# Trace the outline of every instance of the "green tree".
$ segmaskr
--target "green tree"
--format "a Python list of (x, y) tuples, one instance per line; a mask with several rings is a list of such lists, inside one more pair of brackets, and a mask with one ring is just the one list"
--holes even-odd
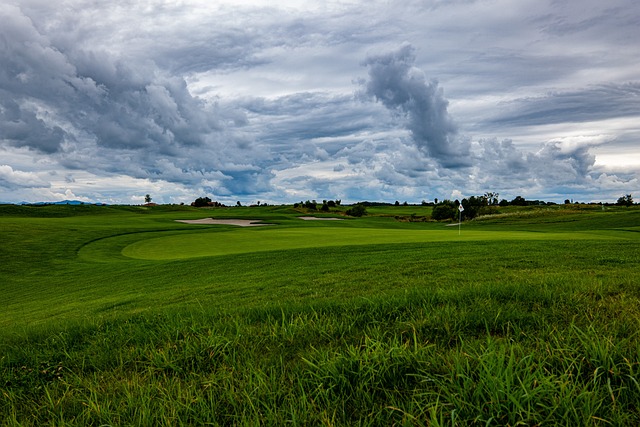
[(510, 203), (511, 205), (516, 206), (526, 206), (527, 204), (526, 200), (521, 196), (516, 196)]
[(478, 214), (480, 210), (488, 205), (488, 199), (483, 196), (472, 196), (467, 199), (463, 199), (461, 203), (464, 209), (463, 215), (465, 219), (471, 219), (475, 218)]
[(487, 200), (487, 204), (490, 205), (498, 205), (499, 201), (499, 193), (495, 192), (486, 192), (483, 197)]
[(452, 201), (448, 200), (444, 200), (437, 204), (433, 209), (431, 214), (431, 218), (438, 221), (445, 220), (455, 219), (458, 215), (458, 211), (456, 203)]
[(633, 199), (631, 194), (627, 194), (620, 197), (617, 201), (617, 205), (626, 206), (630, 206), (634, 204)]
[(145, 204), (147, 204), (151, 203), (152, 199), (152, 197), (148, 194), (146, 194), (144, 200), (145, 200)]
[(203, 207), (208, 206), (211, 201), (212, 200), (208, 197), (199, 197), (194, 201), (192, 205), (196, 207)]
[(354, 205), (346, 211), (347, 216), (360, 217), (366, 215), (366, 208), (364, 205), (360, 204), (355, 204), (357, 205)]

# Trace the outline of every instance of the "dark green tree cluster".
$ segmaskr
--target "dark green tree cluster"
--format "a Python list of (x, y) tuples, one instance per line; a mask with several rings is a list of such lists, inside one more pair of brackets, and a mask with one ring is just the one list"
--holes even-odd
[(488, 200), (485, 196), (471, 196), (467, 199), (463, 199), (461, 203), (464, 209), (463, 213), (464, 219), (472, 219), (476, 217), (481, 213), (485, 213), (486, 209), (489, 205)]
[(517, 206), (525, 206), (527, 205), (527, 201), (521, 196), (516, 196), (510, 203), (510, 205)]
[(346, 212), (346, 215), (354, 217), (361, 217), (367, 214), (366, 208), (363, 204), (359, 203), (358, 203), (349, 208)]
[[(539, 200), (528, 200), (519, 195), (510, 201), (503, 199), (498, 202), (498, 193), (486, 193), (481, 196), (471, 196), (468, 198), (464, 198), (461, 202), (448, 200), (438, 202), (435, 198), (435, 204), (432, 212), (431, 219), (440, 221), (443, 220), (453, 220), (459, 218), (459, 212), (458, 208), (461, 203), (463, 207), (462, 220), (472, 219), (480, 215), (485, 215), (497, 213), (498, 207), (515, 206), (538, 206), (555, 205), (555, 202), (547, 202)], [(634, 202), (631, 194), (621, 196), (615, 203), (620, 206), (632, 206)], [(579, 203), (568, 199), (563, 202), (567, 204)]]
[(331, 200), (323, 200), (322, 206), (321, 206), (320, 210), (324, 212), (329, 212), (331, 207), (332, 208), (336, 208), (335, 207), (340, 205), (341, 201), (342, 200), (335, 200), (337, 201)]
[(316, 200), (307, 200), (307, 201), (294, 204), (294, 208), (296, 208), (300, 207), (308, 210), (315, 211), (317, 210), (317, 204)]
[(534, 206), (551, 205), (555, 205), (555, 202), (547, 202), (539, 200), (528, 200), (521, 196), (516, 196), (513, 200), (509, 201), (505, 199), (503, 199), (499, 202), (499, 206), (503, 207), (508, 206)]
[(192, 206), (198, 207), (202, 207), (209, 206), (209, 204), (211, 201), (212, 200), (208, 197), (200, 197), (196, 199), (195, 200), (192, 204)]
[(442, 201), (433, 208), (431, 218), (435, 220), (444, 220), (457, 219), (460, 215), (459, 206), (462, 205), (463, 209), (463, 215), (464, 219), (472, 219), (481, 214), (489, 213), (489, 209), (496, 209), (489, 206), (489, 199), (484, 196), (472, 196), (461, 201), (455, 200), (456, 201), (446, 200)]
[(458, 204), (455, 202), (447, 199), (442, 201), (435, 205), (433, 209), (431, 215), (431, 219), (439, 221), (444, 220), (448, 220), (456, 218), (458, 214)]
[(330, 209), (340, 205), (342, 200), (323, 200), (321, 207), (318, 210), (318, 203), (315, 199), (310, 201), (308, 200), (304, 202), (294, 203), (294, 208), (303, 208), (307, 210), (314, 211), (319, 210), (327, 213)]
[(479, 215), (494, 213), (498, 209), (495, 207), (498, 203), (498, 193), (485, 193), (485, 195), (479, 196), (471, 196), (460, 201), (442, 200), (433, 207), (431, 218), (438, 221), (456, 219), (460, 216), (459, 206), (462, 205), (463, 209), (462, 219), (472, 219)]
[(624, 195), (619, 198), (618, 199), (616, 204), (618, 205), (625, 206), (630, 206), (634, 204), (633, 199), (631, 194), (626, 194), (628, 195)]
[(198, 207), (225, 207), (225, 205), (219, 202), (214, 202), (208, 197), (200, 197), (195, 200), (195, 201), (191, 203), (191, 206)]

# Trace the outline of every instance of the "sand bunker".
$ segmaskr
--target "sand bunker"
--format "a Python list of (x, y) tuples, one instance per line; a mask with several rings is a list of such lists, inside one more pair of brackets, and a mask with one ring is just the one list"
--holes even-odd
[(189, 224), (219, 225), (231, 225), (243, 227), (262, 226), (272, 225), (274, 224), (261, 223), (260, 220), (254, 220), (232, 219), (223, 219), (203, 218), (205, 219), (189, 220), (175, 220), (178, 222)]
[(298, 217), (299, 219), (306, 220), (343, 220), (343, 218), (325, 217), (319, 217), (305, 216), (301, 216), (303, 217)]

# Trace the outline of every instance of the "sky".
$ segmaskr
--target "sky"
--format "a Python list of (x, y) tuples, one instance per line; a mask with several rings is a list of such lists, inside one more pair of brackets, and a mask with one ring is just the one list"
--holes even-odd
[(189, 203), (203, 195), (227, 204), (288, 203), (310, 200), (370, 201), (419, 203), (495, 192), (508, 201), (518, 196), (548, 201), (613, 202), (626, 193), (640, 199), (640, 4), (635, 0), (459, 0), (382, 1), (114, 0), (4, 0), (0, 5), (0, 203), (75, 200), (113, 204), (141, 204), (148, 193), (156, 203)]

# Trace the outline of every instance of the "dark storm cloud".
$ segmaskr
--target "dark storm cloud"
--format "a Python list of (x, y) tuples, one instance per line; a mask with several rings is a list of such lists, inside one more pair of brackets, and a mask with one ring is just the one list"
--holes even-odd
[[(257, 57), (260, 45), (259, 35), (240, 30), (231, 30), (215, 32), (205, 28), (204, 32), (210, 33), (203, 39), (203, 32), (195, 33), (176, 43), (163, 44), (156, 56), (158, 64), (174, 73), (191, 73), (204, 72), (214, 69), (224, 70), (226, 73), (234, 70), (253, 67), (269, 62), (265, 59)], [(197, 37), (192, 36), (197, 33)]]
[(260, 141), (269, 144), (274, 154), (285, 155), (293, 160), (296, 156), (307, 155), (320, 145), (330, 156), (345, 147), (362, 139), (355, 136), (369, 131), (380, 123), (376, 123), (370, 107), (357, 101), (352, 94), (338, 96), (326, 93), (318, 93), (304, 92), (272, 99), (256, 98), (240, 102), (252, 117), (252, 127), (260, 127)]
[(396, 50), (388, 53), (369, 56), (364, 63), (369, 69), (369, 78), (366, 84), (366, 94), (375, 98), (391, 110), (401, 112), (407, 116), (407, 128), (411, 132), (414, 142), (430, 156), (436, 159), (445, 167), (469, 166), (469, 145), (457, 137), (458, 130), (448, 112), (448, 102), (444, 97), (442, 90), (435, 81), (428, 82), (423, 72), (414, 66), (415, 58), (414, 48), (408, 43)]
[(551, 92), (539, 97), (513, 100), (501, 107), (505, 111), (497, 118), (490, 122), (497, 125), (526, 126), (570, 122), (583, 122), (615, 118), (640, 116), (640, 82), (630, 82), (622, 84), (609, 84), (586, 88), (580, 91), (563, 91)]
[(243, 112), (231, 108), (221, 112), (216, 104), (192, 96), (183, 77), (169, 74), (150, 59), (114, 55), (98, 48), (90, 50), (56, 47), (53, 37), (40, 33), (37, 26), (18, 7), (5, 6), (0, 9), (2, 23), (6, 22), (0, 40), (0, 125), (0, 139), (15, 146), (26, 147), (43, 153), (60, 155), (60, 163), (76, 169), (88, 168), (116, 173), (125, 173), (138, 178), (157, 178), (192, 184), (199, 179), (204, 179), (216, 170), (233, 170), (240, 182), (248, 182), (252, 179), (240, 179), (241, 169), (256, 171), (253, 161), (259, 161), (261, 154), (251, 149), (251, 140), (241, 134), (241, 127), (247, 122)]
[(0, 140), (5, 140), (18, 147), (29, 147), (36, 148), (45, 153), (52, 153), (57, 152), (65, 138), (65, 133), (63, 129), (56, 125), (49, 124), (37, 117), (36, 112), (27, 108), (22, 108), (4, 91), (0, 89)]
[(52, 73), (67, 74), (71, 69), (60, 53), (46, 44), (46, 40), (33, 28), (32, 22), (15, 8), (5, 5), (0, 8), (0, 21), (3, 25), (0, 41), (0, 138), (14, 145), (34, 148), (46, 153), (57, 152), (65, 137), (65, 131), (42, 113), (42, 103), (39, 98), (39, 93), (47, 93), (47, 96), (64, 96), (71, 91), (67, 81), (51, 78)]
[(478, 183), (487, 187), (501, 180), (500, 187), (504, 190), (516, 191), (526, 189), (530, 191), (540, 188), (552, 188), (560, 185), (581, 186), (588, 185), (592, 180), (593, 169), (595, 162), (595, 157), (590, 151), (595, 144), (571, 144), (561, 141), (551, 141), (540, 144), (538, 151), (527, 151), (519, 149), (508, 139), (498, 141), (495, 137), (478, 141), (479, 148), (476, 152), (476, 163), (473, 175)]
[(479, 161), (481, 170), (486, 174), (505, 177), (510, 176), (527, 176), (529, 173), (529, 165), (526, 160), (526, 155), (513, 144), (512, 140), (506, 139), (499, 141), (494, 137), (489, 139), (484, 139), (479, 141), (480, 150)]
[(569, 151), (563, 149), (562, 145), (557, 142), (553, 141), (544, 145), (540, 151), (534, 154), (529, 154), (527, 158), (534, 168), (541, 172), (539, 177), (550, 183), (567, 182), (579, 182), (587, 176), (595, 162), (595, 156), (588, 150), (592, 147), (587, 146), (577, 147)]
[[(366, 94), (372, 96), (393, 111), (398, 111), (407, 117), (407, 127), (416, 145), (430, 157), (446, 168), (463, 165), (469, 167), (468, 180), (480, 180), (488, 183), (501, 176), (510, 178), (511, 183), (524, 186), (532, 182), (554, 186), (558, 182), (584, 183), (588, 178), (595, 163), (595, 157), (590, 151), (594, 144), (587, 142), (572, 145), (560, 140), (540, 141), (538, 151), (527, 151), (517, 148), (509, 138), (498, 143), (497, 138), (481, 139), (471, 151), (470, 137), (461, 135), (448, 113), (448, 102), (442, 91), (435, 82), (427, 82), (423, 73), (413, 65), (415, 60), (414, 49), (406, 44), (400, 48), (388, 53), (368, 57), (365, 63), (369, 68), (369, 79), (366, 83)], [(392, 167), (388, 163), (376, 173), (381, 182), (390, 184), (394, 182), (400, 186), (409, 178), (416, 174), (417, 169)], [(564, 121), (572, 119), (571, 101), (565, 107), (556, 105), (555, 109), (563, 109)], [(573, 107), (581, 114), (588, 114), (584, 105)], [(631, 115), (637, 114), (632, 103), (627, 102)], [(619, 107), (612, 117), (619, 117), (624, 107)], [(447, 177), (452, 180), (463, 179), (461, 175)], [(626, 97), (629, 92), (628, 85), (622, 92)], [(620, 93), (616, 90), (607, 90), (609, 94)], [(529, 116), (526, 122), (536, 124)], [(527, 104), (527, 108), (537, 108), (533, 105)], [(554, 123), (548, 119), (543, 123)]]
[[(489, 91), (494, 94), (507, 93), (527, 87), (549, 84), (547, 82), (565, 78), (570, 78), (593, 62), (593, 58), (587, 58), (570, 52), (562, 54), (548, 54), (542, 55), (524, 50), (517, 50), (496, 48), (489, 51), (485, 51), (471, 55), (459, 63), (459, 67), (465, 70), (463, 76), (473, 76), (475, 81), (473, 86), (465, 88), (465, 93), (470, 95), (476, 93), (485, 94)], [(496, 86), (496, 79), (500, 80), (500, 84)]]
[[(533, 20), (543, 31), (556, 36), (565, 36), (578, 34), (587, 37), (591, 37), (595, 40), (609, 39), (618, 42), (626, 42), (628, 36), (637, 34), (637, 9), (634, 8), (635, 4), (631, 1), (618, 2), (609, 3), (597, 2), (597, 7), (601, 7), (596, 16), (590, 15), (584, 16), (582, 12), (586, 9), (578, 10), (572, 8), (570, 2), (563, 3), (556, 3), (561, 6), (555, 13), (542, 15)], [(584, 6), (592, 6), (587, 4)]]
[[(167, 76), (148, 62), (128, 64), (126, 59), (113, 57), (101, 51), (88, 52), (78, 51), (63, 53), (44, 36), (39, 33), (29, 20), (14, 10), (18, 17), (14, 22), (12, 30), (3, 35), (2, 59), (4, 63), (1, 86), (10, 88), (15, 112), (26, 125), (37, 121), (28, 115), (42, 109), (49, 114), (49, 122), (39, 121), (40, 128), (47, 128), (48, 134), (58, 137), (58, 145), (52, 144), (50, 137), (42, 140), (47, 144), (36, 143), (31, 139), (23, 139), (22, 144), (51, 153), (59, 148), (63, 137), (69, 138), (73, 128), (80, 129), (94, 136), (100, 145), (118, 148), (154, 148), (164, 152), (171, 144), (183, 145), (202, 144), (204, 135), (217, 129), (215, 115), (189, 94), (183, 79)], [(65, 135), (61, 131), (62, 126), (69, 129)]]

